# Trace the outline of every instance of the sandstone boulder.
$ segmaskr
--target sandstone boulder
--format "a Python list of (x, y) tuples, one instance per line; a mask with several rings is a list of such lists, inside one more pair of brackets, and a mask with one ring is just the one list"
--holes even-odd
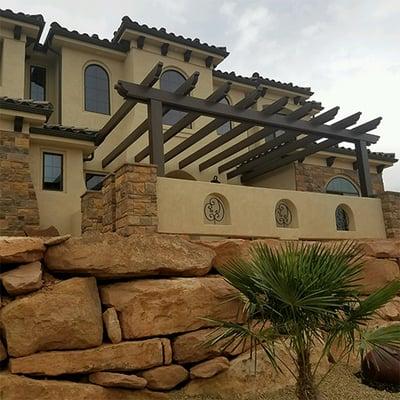
[(0, 361), (2, 361), (6, 359), (7, 357), (7, 352), (1, 340), (0, 341)]
[(362, 240), (358, 242), (365, 255), (367, 256), (379, 258), (400, 258), (400, 241), (393, 240), (380, 240), (374, 239), (376, 240)]
[(167, 366), (163, 366), (155, 368), (142, 372), (142, 377), (147, 380), (147, 388), (154, 390), (170, 390), (172, 389), (189, 378), (189, 373), (184, 367), (177, 365), (171, 365)]
[(10, 371), (17, 374), (36, 375), (55, 376), (65, 374), (90, 373), (100, 371), (133, 371), (155, 367), (163, 364), (163, 345), (160, 339), (150, 339), (145, 341), (127, 342), (104, 345), (92, 349), (69, 351), (59, 351), (43, 352), (24, 357), (11, 359), (10, 362)]
[(48, 247), (60, 244), (68, 240), (72, 237), (70, 234), (65, 234), (67, 235), (57, 236), (51, 237), (45, 240), (44, 241), (44, 245)]
[(89, 235), (80, 238), (73, 238), (59, 245), (48, 248), (45, 259), (47, 268), (52, 271), (80, 274), (89, 274), (101, 278), (137, 277), (162, 275), (183, 276), (201, 276), (207, 274), (211, 268), (214, 254), (212, 250), (185, 240), (179, 236), (165, 235), (132, 235), (128, 237), (123, 237), (113, 233)]
[(52, 237), (59, 236), (60, 234), (57, 228), (52, 225), (52, 226), (49, 227), (44, 229), (39, 229), (30, 227), (26, 227), (25, 226), (24, 231), (27, 236), (34, 237)]
[(219, 357), (212, 359), (196, 365), (190, 369), (190, 379), (203, 378), (210, 378), (226, 370), (230, 367), (230, 363), (228, 359), (224, 357)]
[(117, 387), (131, 389), (143, 389), (146, 387), (147, 383), (146, 379), (135, 375), (130, 375), (118, 373), (106, 372), (96, 372), (89, 375), (89, 382), (105, 387)]
[(149, 280), (139, 280), (113, 284), (102, 287), (100, 291), (103, 304), (113, 307), (118, 311), (124, 339), (131, 339), (190, 331), (204, 327), (213, 326), (210, 322), (201, 318), (208, 317), (233, 321), (238, 321), (238, 312), (241, 306), (238, 301), (231, 301), (227, 302), (227, 298), (236, 293), (235, 289), (231, 286), (220, 276), (212, 276), (199, 278), (184, 278)]
[(108, 336), (112, 343), (117, 343), (121, 342), (122, 338), (121, 328), (116, 310), (112, 307), (109, 307), (103, 314), (103, 319), (106, 329)]
[(13, 296), (24, 294), (37, 290), (41, 288), (43, 283), (42, 280), (42, 267), (40, 262), (38, 261), (31, 263), (22, 265), (19, 267), (6, 272), (0, 275), (1, 280), (4, 287), (8, 293)]
[(395, 280), (400, 279), (400, 274), (399, 265), (394, 261), (386, 259), (382, 259), (370, 258), (369, 257), (365, 259), (362, 271), (360, 283), (361, 287), (361, 292), (364, 294), (369, 294)]
[(0, 316), (8, 347), (9, 356), (19, 357), (28, 355), (39, 351), (59, 349), (83, 349), (98, 346), (102, 343), (103, 329), (101, 306), (95, 278), (73, 278), (61, 282), (29, 296), (15, 300), (1, 309)]
[(172, 343), (173, 355), (174, 362), (181, 364), (197, 362), (221, 355), (232, 356), (238, 355), (249, 349), (250, 345), (250, 341), (247, 341), (243, 344), (237, 341), (226, 347), (227, 342), (222, 341), (213, 345), (206, 345), (206, 342), (212, 338), (215, 332), (214, 328), (208, 328), (186, 333), (175, 338)]
[(38, 238), (24, 237), (0, 237), (0, 265), (5, 264), (24, 264), (39, 261), (43, 256), (45, 249), (45, 247), (42, 239)]
[(31, 379), (26, 377), (11, 374), (2, 372), (0, 375), (0, 393), (2, 393), (4, 400), (97, 400), (168, 400), (167, 395), (159, 392), (152, 392), (148, 390), (139, 390), (135, 391), (120, 389), (105, 388), (97, 385), (64, 381)]

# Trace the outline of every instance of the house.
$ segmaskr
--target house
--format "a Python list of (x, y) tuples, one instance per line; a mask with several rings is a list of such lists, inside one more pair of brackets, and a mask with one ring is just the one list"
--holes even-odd
[[(304, 121), (309, 128), (323, 110), (321, 103), (314, 101), (311, 89), (262, 77), (258, 72), (249, 77), (221, 71), (219, 66), (229, 54), (226, 49), (137, 23), (125, 16), (111, 39), (103, 39), (68, 29), (53, 21), (46, 37), (41, 37), (45, 22), (42, 16), (0, 10), (0, 232), (7, 235), (22, 234), (25, 227), (54, 225), (62, 233), (80, 234), (82, 226), (82, 197), (87, 192), (98, 199), (106, 176), (130, 162), (149, 163), (148, 107), (132, 98), (128, 101), (113, 87), (118, 81), (134, 83), (196, 99), (207, 99), (210, 104), (224, 104), (217, 110), (243, 110), (244, 118), (272, 113), (275, 121)], [(279, 137), (291, 132), (277, 126), (262, 126), (241, 119), (239, 111), (230, 118), (211, 118), (210, 114), (194, 113), (180, 105), (180, 111), (164, 107), (162, 125), (164, 134), (162, 175), (157, 182), (158, 214), (164, 232), (232, 236), (274, 236), (311, 238), (314, 230), (321, 237), (384, 237), (398, 231), (393, 205), (399, 207), (398, 195), (385, 192), (381, 171), (397, 162), (394, 153), (376, 153), (360, 147), (361, 164), (355, 150), (340, 146), (333, 139), (330, 146), (318, 151), (318, 142), (303, 137), (304, 147), (317, 149), (301, 157), (294, 146), (292, 152), (274, 153), (272, 158), (277, 160), (270, 169), (265, 167), (266, 152), (280, 146)], [(204, 209), (213, 208), (210, 221), (203, 209), (195, 224), (205, 217), (206, 228), (184, 228), (174, 209), (187, 206), (182, 217), (189, 225), (192, 203), (187, 199), (182, 206), (174, 203), (180, 200), (161, 196), (194, 193), (194, 181), (209, 194), (209, 182), (220, 182), (225, 193), (210, 200), (205, 194)], [(250, 207), (252, 214), (270, 204), (273, 224), (280, 215), (290, 212), (290, 222), (284, 218), (271, 232), (250, 228), (258, 223), (238, 205), (238, 215), (234, 217), (232, 206), (220, 221), (215, 216), (215, 206), (227, 208), (229, 194), (236, 199), (260, 199)], [(329, 203), (334, 207), (331, 230), (325, 232), (324, 208)], [(337, 122), (336, 129), (345, 129), (355, 124), (360, 117), (359, 113)], [(306, 218), (300, 215), (297, 202), (310, 213), (307, 233), (301, 230)], [(379, 118), (357, 132), (362, 136), (379, 125)], [(112, 130), (109, 124), (124, 107), (128, 110)], [(327, 122), (333, 118), (337, 110), (332, 110), (323, 117)], [(276, 233), (285, 228), (293, 228), (291, 235)], [(341, 207), (338, 195), (342, 195), (348, 203)], [(250, 171), (248, 165), (262, 165), (261, 169)], [(320, 214), (311, 207), (317, 201)], [(283, 202), (271, 200), (283, 195)], [(388, 227), (395, 217), (394, 228)], [(323, 130), (329, 136), (331, 127)], [(103, 218), (101, 209), (96, 218)], [(367, 175), (366, 182), (359, 178)], [(371, 143), (377, 140), (370, 135)]]

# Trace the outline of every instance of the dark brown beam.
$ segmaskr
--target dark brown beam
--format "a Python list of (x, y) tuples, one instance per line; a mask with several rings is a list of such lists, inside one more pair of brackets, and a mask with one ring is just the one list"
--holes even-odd
[(160, 52), (162, 56), (166, 56), (168, 54), (169, 44), (170, 43), (163, 43), (160, 48)]
[(341, 129), (346, 128), (357, 123), (357, 122), (361, 116), (361, 112), (356, 112), (358, 113), (353, 114), (334, 123), (330, 125), (331, 127), (332, 128), (337, 129)]
[(337, 158), (333, 156), (331, 157), (326, 158), (326, 164), (328, 167), (332, 167), (333, 166), (336, 159)]
[[(102, 167), (104, 168), (108, 165), (132, 144), (138, 140), (149, 128), (149, 122), (147, 118), (133, 131), (114, 149), (102, 160)], [(179, 87), (175, 90), (174, 94), (180, 96), (186, 96), (194, 89), (199, 77), (199, 72), (195, 72)], [(171, 107), (163, 105), (162, 110), (164, 116), (170, 109), (171, 111)]]
[[(229, 131), (222, 135), (218, 137), (197, 151), (193, 153), (187, 157), (178, 164), (181, 169), (194, 162), (213, 151), (222, 145), (232, 140), (238, 136), (242, 133), (253, 127), (253, 124), (243, 123), (233, 128)], [(264, 115), (271, 115), (283, 108), (288, 102), (288, 98), (285, 97), (278, 100), (272, 104), (266, 107), (260, 112)]]
[(192, 50), (186, 50), (184, 53), (184, 60), (185, 62), (189, 62), (191, 58), (192, 52)]
[(352, 164), (353, 169), (355, 172), (358, 168), (358, 164), (357, 161), (354, 161)]
[(381, 122), (382, 118), (380, 117), (379, 117), (375, 119), (367, 122), (356, 127), (351, 130), (352, 133), (358, 135), (368, 132), (377, 128)]
[[(369, 166), (368, 157), (368, 153), (366, 144), (363, 140), (355, 143), (355, 148), (357, 160), (359, 180), (360, 184), (361, 194), (364, 197), (373, 197), (372, 181)], [(369, 125), (373, 127), (373, 124)]]
[[(195, 133), (184, 141), (179, 144), (168, 152), (165, 157), (166, 161), (168, 161), (180, 154), (185, 150), (204, 138), (212, 132), (230, 120), (223, 118), (216, 118), (200, 129)], [(267, 88), (260, 86), (248, 94), (241, 100), (232, 107), (238, 110), (244, 110), (250, 107), (262, 96), (264, 96)], [(216, 106), (220, 104), (215, 104)]]
[(296, 110), (292, 111), (288, 116), (287, 114), (287, 118), (289, 121), (293, 121), (298, 120), (309, 114), (309, 113), (313, 108), (313, 104), (311, 103), (307, 103), (303, 105)]
[[(289, 131), (252, 150), (235, 158), (220, 166), (218, 170), (221, 173), (230, 169), (246, 161), (251, 157), (254, 157), (266, 152), (284, 143), (292, 141), (297, 137), (298, 133)], [(235, 150), (238, 151), (256, 142), (270, 134), (275, 132), (279, 129), (267, 127), (242, 141), (239, 149), (237, 145)], [(318, 126), (334, 118), (339, 110), (339, 106), (334, 108), (318, 115), (319, 116), (314, 117), (312, 121), (313, 126)], [(297, 117), (301, 118), (307, 114), (297, 113)]]
[(19, 25), (17, 25), (14, 27), (14, 31), (13, 33), (14, 39), (19, 40), (21, 39), (22, 29), (23, 28)]
[(23, 126), (23, 124), (24, 118), (20, 116), (15, 116), (14, 121), (14, 131), (17, 132), (22, 132)]
[[(108, 135), (135, 106), (138, 102), (132, 99), (127, 99), (113, 115), (105, 125), (97, 132), (95, 144), (98, 146), (103, 142)], [(152, 87), (158, 80), (161, 75), (163, 64), (162, 62), (158, 62), (155, 66), (146, 76), (143, 80), (141, 84), (148, 87)]]
[[(168, 141), (183, 129), (190, 125), (193, 122), (200, 117), (201, 117), (201, 113), (188, 113), (175, 124), (168, 129), (164, 134), (164, 143), (168, 142)], [(206, 100), (212, 103), (217, 103), (228, 94), (232, 83), (228, 81), (226, 82), (212, 93)], [(142, 161), (149, 153), (149, 148), (147, 147), (136, 155), (135, 159), (136, 163)]]
[(142, 49), (144, 48), (145, 38), (144, 36), (139, 36), (137, 39), (137, 47), (138, 49)]
[(208, 56), (209, 57), (206, 57), (205, 61), (205, 65), (208, 69), (209, 68), (213, 65), (213, 58), (212, 56)]
[(247, 110), (239, 110), (232, 106), (220, 103), (214, 104), (210, 104), (205, 100), (189, 96), (183, 97), (162, 90), (151, 88), (144, 88), (137, 84), (127, 82), (123, 81), (119, 81), (117, 87), (119, 94), (125, 97), (130, 97), (145, 103), (149, 102), (151, 98), (162, 101), (163, 105), (167, 105), (174, 109), (186, 112), (200, 112), (202, 115), (214, 118), (224, 118), (227, 120), (236, 121), (241, 123), (250, 122), (255, 125), (276, 127), (283, 130), (289, 130), (308, 133), (312, 135), (323, 136), (327, 138), (335, 138), (341, 141), (355, 142), (362, 139), (368, 143), (376, 143), (380, 136), (369, 134), (364, 134), (356, 136), (349, 130), (344, 129), (336, 130), (327, 125), (323, 125), (315, 127), (308, 121), (303, 120), (291, 122), (287, 121), (285, 117), (276, 114), (269, 116), (264, 116), (258, 111), (249, 109)]
[(376, 170), (378, 174), (381, 174), (386, 166), (387, 165), (381, 164), (377, 166), (376, 165)]
[(150, 159), (150, 163), (157, 165), (157, 176), (164, 176), (165, 172), (164, 151), (163, 141), (162, 137), (163, 133), (162, 128), (162, 123), (163, 109), (161, 101), (151, 100), (148, 106), (149, 134)]
[(317, 152), (336, 145), (341, 142), (334, 139), (329, 139), (320, 143), (316, 143), (312, 145), (301, 151), (297, 151), (293, 154), (286, 157), (275, 160), (273, 163), (264, 165), (258, 169), (250, 172), (244, 175), (242, 175), (241, 180), (244, 184), (255, 178), (266, 173), (289, 164), (293, 162), (306, 157)]

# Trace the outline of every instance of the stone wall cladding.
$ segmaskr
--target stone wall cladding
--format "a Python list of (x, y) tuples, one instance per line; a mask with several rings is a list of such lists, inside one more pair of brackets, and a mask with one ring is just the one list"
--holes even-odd
[(29, 162), (29, 151), (30, 141), (28, 133), (0, 131), (0, 236), (13, 236), (24, 235), (24, 227), (39, 228), (39, 211), (35, 192), (31, 176)]
[(115, 224), (116, 232), (124, 236), (128, 236), (132, 234), (140, 234), (153, 233), (157, 231), (158, 222), (157, 213), (157, 198), (156, 193), (157, 171), (157, 167), (149, 164), (125, 164), (115, 172), (115, 198), (116, 202), (115, 215)]
[(103, 227), (103, 193), (96, 191), (86, 191), (81, 197), (81, 212), (82, 216), (81, 223), (81, 229), (82, 233), (90, 231), (102, 231)]
[(103, 210), (102, 229), (103, 233), (110, 232), (115, 232), (115, 214), (116, 210), (115, 187), (115, 174), (110, 174), (104, 179), (102, 188), (103, 206)]
[(400, 192), (387, 191), (382, 194), (381, 195), (382, 206), (385, 224), (387, 236), (389, 238), (400, 238)]
[[(342, 176), (347, 177), (359, 186), (359, 180), (357, 171), (339, 168), (313, 165), (302, 163), (296, 163), (295, 168), (296, 190), (300, 191), (319, 192), (325, 192), (326, 186), (331, 179), (337, 176)], [(383, 179), (381, 174), (371, 174), (372, 180), (373, 190), (376, 195), (381, 195), (384, 191)]]

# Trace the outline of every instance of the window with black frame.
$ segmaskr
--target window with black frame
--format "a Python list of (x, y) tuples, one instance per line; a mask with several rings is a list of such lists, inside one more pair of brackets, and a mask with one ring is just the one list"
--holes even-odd
[(30, 66), (30, 99), (37, 101), (45, 101), (46, 97), (46, 70), (44, 67), (36, 66)]
[(91, 65), (87, 66), (85, 70), (84, 82), (85, 90), (85, 110), (87, 111), (104, 114), (110, 114), (110, 106), (109, 83), (109, 76), (103, 67), (92, 63)]
[(58, 153), (43, 152), (43, 173), (42, 184), (43, 190), (63, 191), (63, 155)]
[(103, 184), (104, 179), (106, 176), (105, 174), (91, 173), (86, 173), (85, 178), (86, 186), (87, 190), (100, 191), (101, 191)]
[[(160, 89), (170, 92), (174, 92), (178, 88), (186, 81), (186, 78), (179, 72), (175, 70), (167, 70), (161, 75), (160, 80)], [(163, 117), (163, 124), (168, 125), (173, 125), (177, 123), (182, 117), (186, 115), (186, 113), (181, 111), (175, 110), (169, 110)], [(191, 128), (191, 124), (187, 127)]]
[(350, 180), (343, 177), (336, 177), (329, 181), (329, 182), (326, 187), (326, 192), (332, 194), (346, 195), (353, 196), (359, 196), (359, 191), (357, 188)]

